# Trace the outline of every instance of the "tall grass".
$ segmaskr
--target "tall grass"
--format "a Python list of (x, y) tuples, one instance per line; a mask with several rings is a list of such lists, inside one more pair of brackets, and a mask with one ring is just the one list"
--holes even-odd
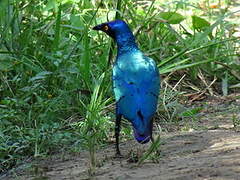
[[(216, 76), (225, 89), (237, 82), (236, 74), (240, 74), (239, 67), (236, 63), (237, 45), (236, 40), (229, 35), (233, 27), (230, 21), (225, 20), (227, 14), (221, 10), (214, 12), (202, 9), (195, 4), (190, 4), (174, 1), (167, 1), (163, 3), (156, 1), (133, 2), (125, 0), (115, 2), (111, 1), (57, 1), (50, 0), (42, 1), (18, 1), (11, 0), (0, 2), (0, 125), (0, 171), (3, 172), (22, 162), (28, 156), (45, 156), (56, 151), (64, 151), (74, 147), (86, 148), (90, 151), (92, 166), (96, 164), (95, 152), (98, 145), (107, 141), (112, 128), (107, 128), (106, 124), (113, 125), (113, 115), (112, 111), (104, 113), (106, 107), (113, 102), (110, 77), (112, 72), (109, 63), (112, 58), (111, 54), (115, 55), (117, 49), (111, 50), (113, 46), (109, 38), (102, 34), (91, 30), (91, 26), (107, 21), (106, 13), (110, 20), (114, 19), (116, 12), (119, 12), (117, 18), (121, 17), (127, 21), (135, 32), (140, 48), (150, 56), (155, 59), (162, 75), (182, 69), (196, 85), (197, 73), (201, 70), (210, 78)], [(189, 10), (202, 19), (193, 26), (190, 15), (183, 18), (179, 14)], [(167, 15), (162, 13), (161, 7), (165, 7), (165, 12), (172, 11)], [(72, 115), (77, 115), (76, 120), (68, 121)], [(182, 78), (173, 75), (176, 80)]]

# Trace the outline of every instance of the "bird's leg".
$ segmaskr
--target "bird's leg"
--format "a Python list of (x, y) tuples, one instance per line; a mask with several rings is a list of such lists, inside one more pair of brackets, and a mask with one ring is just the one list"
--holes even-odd
[(121, 157), (121, 155), (119, 147), (119, 139), (120, 127), (121, 119), (121, 115), (117, 114), (116, 116), (115, 131), (116, 145), (116, 157)]

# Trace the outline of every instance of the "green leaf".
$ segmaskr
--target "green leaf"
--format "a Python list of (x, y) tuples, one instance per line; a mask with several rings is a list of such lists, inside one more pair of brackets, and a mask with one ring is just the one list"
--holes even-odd
[(10, 69), (13, 65), (8, 59), (6, 60), (1, 60), (0, 58), (0, 71), (6, 71)]
[(198, 107), (191, 109), (184, 112), (179, 116), (186, 117), (190, 117), (195, 115), (199, 113), (200, 113), (201, 109), (202, 110), (204, 109), (201, 107)]
[(170, 24), (178, 24), (184, 20), (185, 19), (181, 14), (174, 12), (163, 12), (159, 14), (160, 17), (165, 20)]
[(199, 30), (204, 30), (208, 27), (210, 27), (210, 23), (204, 19), (200, 17), (193, 15), (192, 18), (192, 24), (194, 29)]
[(48, 0), (48, 1), (44, 9), (42, 10), (44, 11), (48, 11), (52, 9), (55, 9), (53, 10), (57, 11), (57, 7), (58, 5), (56, 0)]
[(28, 81), (33, 81), (38, 80), (45, 79), (47, 75), (49, 75), (53, 73), (48, 71), (44, 71), (39, 73), (35, 76), (33, 77)]
[(6, 13), (5, 15), (7, 8), (8, 10), (7, 6), (8, 6), (10, 2), (8, 1), (3, 1), (5, 0), (1, 1), (0, 2), (0, 16), (2, 19), (5, 18), (5, 17)]
[[(197, 66), (201, 64), (208, 63), (213, 61), (216, 59), (212, 58), (214, 59), (205, 60), (189, 64), (179, 65), (175, 67), (171, 67), (171, 65), (164, 68), (160, 68), (160, 74), (163, 74), (176, 71), (179, 70), (189, 68), (193, 68), (191, 67)], [(178, 63), (181, 64), (181, 62)], [(183, 61), (185, 61), (184, 59)]]
[(76, 28), (80, 28), (79, 29), (83, 30), (85, 25), (84, 24), (84, 23), (81, 18), (81, 15), (79, 14), (71, 14), (70, 17), (70, 21), (72, 26)]
[(0, 101), (0, 104), (9, 105), (11, 102), (12, 101), (8, 99), (4, 99)]
[(85, 31), (86, 35), (85, 35), (83, 40), (84, 44), (84, 49), (85, 49), (82, 54), (80, 64), (80, 71), (82, 72), (82, 76), (84, 80), (87, 84), (90, 82), (91, 82), (90, 77), (90, 71), (91, 73), (90, 66), (91, 61), (89, 47), (90, 39), (87, 35), (87, 33), (89, 32)]
[(53, 49), (57, 50), (58, 46), (59, 46), (60, 36), (60, 30), (61, 18), (61, 14), (62, 8), (60, 7), (62, 7), (60, 3), (58, 10), (56, 21), (55, 33), (54, 34)]

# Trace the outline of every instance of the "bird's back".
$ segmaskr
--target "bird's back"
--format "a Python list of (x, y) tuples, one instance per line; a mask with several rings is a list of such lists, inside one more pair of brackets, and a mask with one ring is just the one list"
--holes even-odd
[(154, 61), (147, 57), (142, 54), (141, 51), (138, 50), (133, 52), (128, 53), (118, 56), (113, 69), (113, 81), (114, 91), (117, 102), (117, 110), (119, 114), (121, 114), (132, 123), (135, 129), (141, 133), (145, 131), (148, 126), (149, 122), (154, 114), (157, 108), (157, 104), (160, 85), (159, 73)]

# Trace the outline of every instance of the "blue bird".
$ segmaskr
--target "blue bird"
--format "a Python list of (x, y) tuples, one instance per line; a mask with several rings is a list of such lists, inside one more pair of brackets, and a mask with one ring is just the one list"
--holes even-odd
[(119, 143), (120, 124), (122, 116), (132, 123), (135, 139), (141, 144), (149, 142), (150, 138), (153, 142), (152, 133), (153, 121), (152, 119), (157, 109), (157, 105), (160, 86), (160, 81), (159, 72), (154, 60), (144, 55), (139, 49), (135, 41), (135, 37), (127, 24), (121, 20), (115, 20), (98, 25), (93, 28), (93, 30), (101, 30), (114, 39), (117, 44), (118, 51), (117, 52), (117, 56), (113, 68), (113, 74), (112, 78), (113, 82), (113, 86), (116, 102), (116, 122), (115, 127), (116, 149), (116, 154), (120, 156)]

